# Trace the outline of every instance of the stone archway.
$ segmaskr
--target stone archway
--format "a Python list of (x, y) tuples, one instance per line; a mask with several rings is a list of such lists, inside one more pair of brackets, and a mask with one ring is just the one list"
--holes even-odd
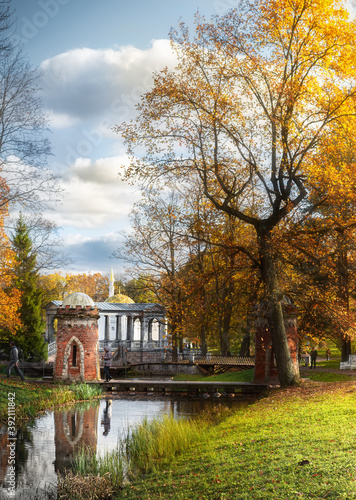
[(74, 335), (69, 341), (66, 346), (64, 353), (63, 365), (62, 378), (66, 379), (71, 378), (69, 372), (69, 358), (71, 351), (74, 341), (79, 351), (79, 375), (81, 380), (84, 381), (85, 375), (84, 377), (85, 372), (84, 361), (84, 348), (82, 344), (79, 339)]

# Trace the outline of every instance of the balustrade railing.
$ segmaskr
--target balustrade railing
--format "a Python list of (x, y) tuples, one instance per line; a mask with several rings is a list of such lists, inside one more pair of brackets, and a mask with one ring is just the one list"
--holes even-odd
[(229, 365), (236, 365), (236, 366), (240, 365), (255, 366), (255, 357), (226, 356), (216, 355), (211, 355), (207, 354), (206, 356), (194, 355), (194, 362), (203, 364), (204, 363), (210, 364)]
[(56, 342), (57, 341), (54, 341), (48, 344), (48, 356), (50, 356), (54, 354), (56, 354), (57, 347)]

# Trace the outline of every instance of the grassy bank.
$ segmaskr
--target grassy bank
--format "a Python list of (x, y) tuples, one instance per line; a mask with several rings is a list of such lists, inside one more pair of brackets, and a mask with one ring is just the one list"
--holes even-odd
[(137, 475), (130, 485), (117, 494), (116, 499), (183, 499), (190, 500), (281, 499), (356, 499), (356, 382), (326, 384), (312, 383), (305, 387), (278, 391), (266, 398), (238, 411), (232, 416), (210, 430), (209, 437), (192, 445), (173, 460), (161, 458), (159, 467), (144, 475)]
[(176, 419), (172, 416), (166, 416), (150, 421), (145, 419), (141, 425), (128, 429), (126, 437), (119, 443), (116, 451), (98, 455), (84, 449), (76, 456), (72, 464), (73, 471), (67, 471), (65, 475), (59, 478), (58, 491), (58, 500), (76, 500), (113, 499), (131, 480), (142, 474), (146, 474), (155, 470), (159, 471), (163, 460), (164, 462), (173, 460), (199, 442), (206, 441), (210, 438), (210, 429), (234, 411), (218, 404), (216, 407), (206, 412), (194, 420)]
[[(186, 375), (182, 374), (174, 376), (174, 380), (205, 381), (239, 382), (252, 382), (254, 375), (254, 369), (247, 369), (249, 370), (237, 371), (233, 371), (218, 375), (209, 376), (199, 375)], [(308, 378), (313, 381), (324, 382), (328, 382), (349, 381), (356, 380), (356, 371), (354, 375), (347, 375), (343, 373), (330, 373), (321, 371), (306, 369), (305, 368), (301, 370), (301, 377)], [(321, 363), (321, 367), (317, 365), (317, 368), (329, 368), (328, 363), (332, 363), (329, 361), (325, 363)], [(338, 365), (339, 367), (339, 360)]]
[[(194, 422), (185, 421), (177, 423), (170, 419), (144, 423), (130, 433), (120, 449), (128, 454), (128, 462), (123, 464), (123, 454), (116, 455), (114, 473), (112, 456), (97, 460), (82, 456), (76, 466), (76, 475), (71, 475), (63, 481), (64, 498), (103, 498), (153, 500), (158, 499), (189, 500), (236, 500), (349, 499), (356, 499), (356, 381), (350, 382), (326, 383), (308, 382), (297, 388), (276, 390), (267, 397), (240, 409), (226, 412), (219, 406), (215, 415), (206, 415)], [(74, 484), (79, 484), (82, 493), (75, 497)], [(96, 497), (95, 482), (102, 493)], [(124, 477), (129, 478), (129, 483), (125, 483)]]
[(15, 378), (0, 378), (0, 424), (7, 422), (8, 406), (9, 397), (13, 394), (15, 394), (16, 421), (36, 416), (40, 412), (62, 404), (91, 399), (97, 396), (101, 395), (101, 390), (102, 389), (84, 384), (62, 385), (57, 385), (29, 382), (23, 382), (19, 379)]

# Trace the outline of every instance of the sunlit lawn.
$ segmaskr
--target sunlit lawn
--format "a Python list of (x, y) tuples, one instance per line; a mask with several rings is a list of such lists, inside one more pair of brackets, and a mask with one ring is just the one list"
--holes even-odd
[(157, 469), (144, 476), (137, 474), (130, 485), (117, 495), (117, 499), (176, 499), (195, 500), (206, 499), (242, 500), (343, 499), (356, 499), (356, 383), (322, 384), (311, 383), (308, 387), (276, 391), (267, 398), (239, 410), (225, 421), (212, 428), (209, 438), (191, 445), (189, 450), (170, 460), (162, 460), (156, 465)]

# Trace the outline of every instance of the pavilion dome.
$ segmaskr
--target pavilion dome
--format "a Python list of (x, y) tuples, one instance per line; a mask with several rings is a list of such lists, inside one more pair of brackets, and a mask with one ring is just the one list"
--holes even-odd
[(84, 309), (87, 305), (88, 306), (94, 307), (95, 305), (91, 297), (84, 293), (79, 292), (75, 292), (65, 297), (62, 302), (62, 307), (69, 305), (71, 309), (72, 308), (76, 308), (76, 306), (80, 306)]
[(129, 303), (134, 304), (135, 302), (129, 297), (123, 294), (119, 293), (110, 297), (105, 300), (106, 303)]

